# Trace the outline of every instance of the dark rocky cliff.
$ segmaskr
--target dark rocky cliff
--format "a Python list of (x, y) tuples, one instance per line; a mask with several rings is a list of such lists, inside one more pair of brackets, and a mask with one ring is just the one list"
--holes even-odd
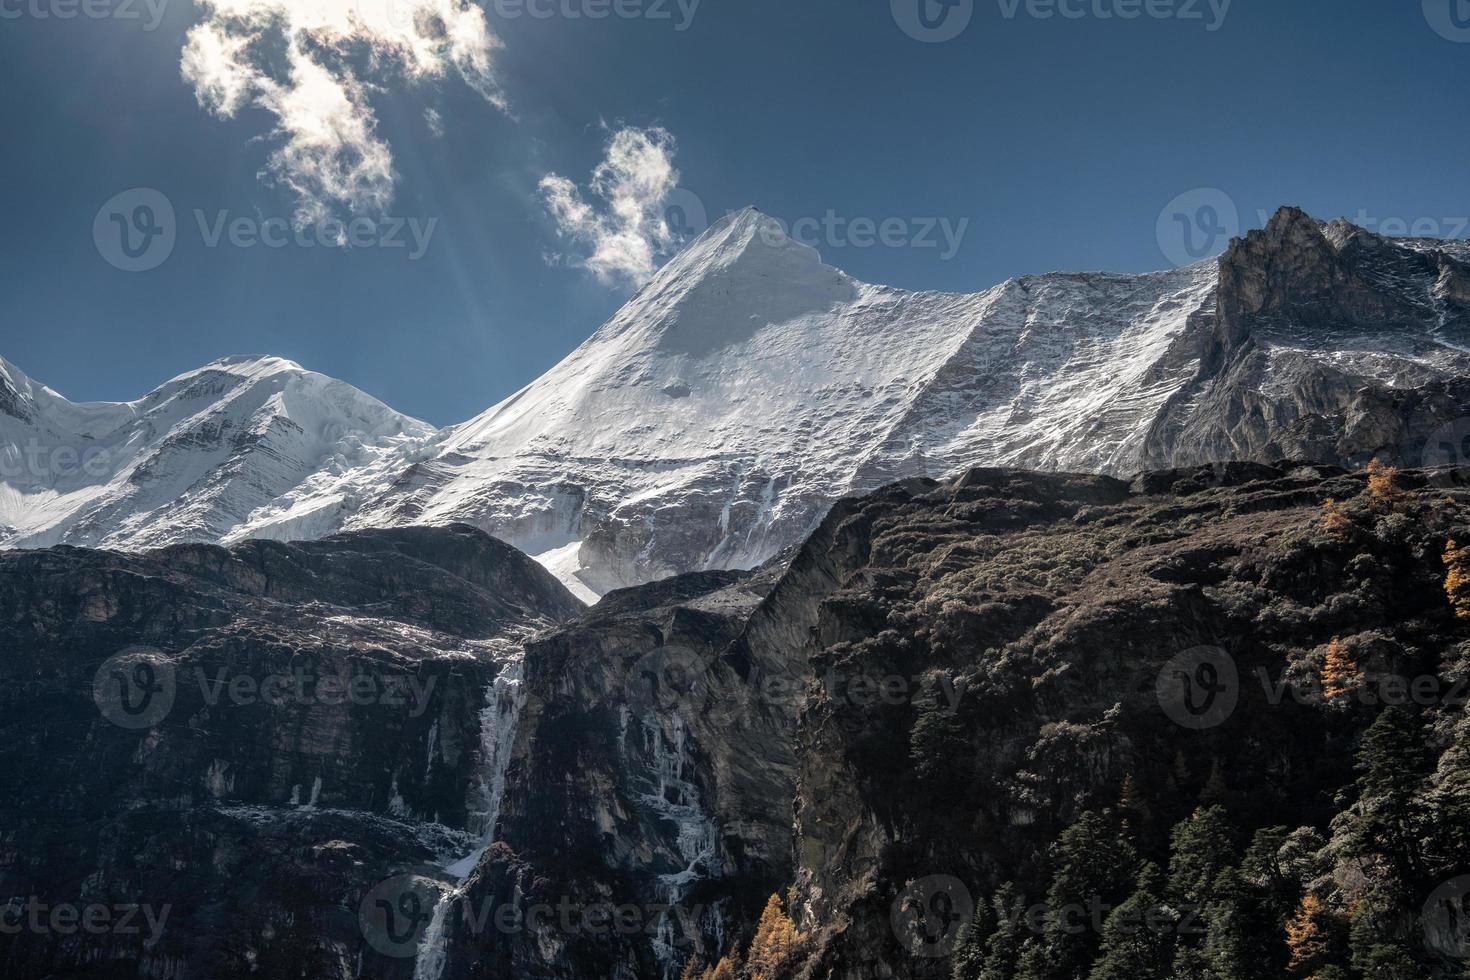
[(1151, 427), (1142, 455), (1146, 469), (1239, 459), (1272, 462), (1286, 458), (1357, 467), (1375, 456), (1405, 467), (1470, 464), (1470, 383), (1452, 352), (1470, 349), (1470, 256), (1460, 243), (1385, 238), (1341, 220), (1326, 224), (1295, 208), (1282, 208), (1265, 227), (1234, 241), (1220, 259), (1214, 312), (1198, 316), (1180, 342), (1201, 365), (1194, 379), (1173, 395)]
[[(129, 556), (67, 548), (0, 555), (0, 892), (10, 903), (0, 947), (0, 972), (9, 977), (408, 977), (414, 963), (367, 941), (357, 912), (372, 888), (391, 875), (415, 869), (433, 870), (475, 848), (486, 790), (482, 711), (494, 681), (531, 633), (573, 617), (583, 607), (529, 558), (472, 528), (458, 527), (358, 533), (307, 544), (248, 543), (233, 548), (186, 546)], [(93, 910), (97, 932), (48, 916), (56, 909)]]
[[(1348, 927), (1402, 953), (1412, 976), (1449, 976), (1460, 933), (1428, 914), (1434, 887), (1470, 870), (1470, 794), (1470, 725), (1451, 693), (1470, 676), (1470, 560), (1449, 544), (1470, 541), (1470, 470), (1363, 474), (1322, 466), (1241, 463), (1145, 474), (1132, 480), (978, 469), (949, 481), (912, 480), (839, 503), (799, 550), (755, 572), (703, 572), (612, 594), (584, 613), (522, 556), (468, 529), (369, 533), (306, 546), (186, 547), (135, 558), (65, 549), (7, 557), (0, 569), (0, 623), (5, 631), (5, 891), (13, 896), (172, 908), (158, 943), (143, 935), (58, 936), (53, 929), (2, 937), (7, 975), (226, 977), (663, 978), (745, 954), (768, 896), (785, 893), (800, 941), (750, 973), (767, 979), (953, 976), (962, 920), (1008, 882), (1036, 901), (1048, 895), (1075, 829), (1104, 827), (1140, 859), (1169, 862), (1171, 829), (1216, 805), (1246, 841), (1281, 826), (1316, 869), (1289, 901), (1320, 896), (1334, 963), (1349, 963)], [(129, 700), (102, 709), (147, 714), (139, 691), (196, 665), (251, 675), (283, 670), (298, 659), (375, 678), (416, 677), (422, 705), (215, 704), (181, 681), (162, 720), (106, 722), (93, 700), (93, 676), (115, 651)], [(1361, 768), (1400, 681), (1428, 684), (1403, 705), (1422, 739), (1400, 753), (1417, 818), (1409, 858), (1363, 829), (1376, 804)], [(1057, 956), (1099, 954), (1099, 934), (1058, 952), (1040, 930), (1027, 944), (1028, 971), (984, 975), (1077, 980)], [(1248, 935), (1278, 972), (1286, 971), (1280, 921)]]
[[(1322, 467), (1234, 464), (1147, 474), (1132, 481), (979, 469), (947, 483), (915, 480), (841, 503), (789, 562), (752, 576), (700, 574), (615, 594), (575, 624), (530, 646), (526, 697), (497, 844), (468, 883), (452, 924), (445, 977), (659, 977), (745, 949), (764, 896), (790, 888), (795, 925), (807, 933), (801, 957), (770, 977), (948, 977), (959, 923), (923, 907), (940, 895), (944, 910), (984, 901), (1003, 881), (1045, 895), (1055, 840), (1086, 813), (1136, 808), (1129, 845), (1162, 864), (1171, 828), (1205, 802), (1225, 805), (1244, 834), (1272, 824), (1330, 832), (1354, 790), (1354, 758), (1395, 677), (1434, 682), (1422, 711), (1436, 758), (1466, 744), (1462, 708), (1446, 695), (1466, 679), (1470, 632), (1446, 594), (1448, 540), (1470, 537), (1466, 470), (1403, 473), (1373, 494), (1363, 474)], [(1161, 684), (1204, 665), (1229, 676), (1231, 711), (1202, 725), (1160, 696)], [(1350, 650), (1356, 687), (1346, 701), (1320, 695), (1328, 649)], [(503, 930), (483, 926), (487, 909), (569, 909)], [(1441, 852), (1412, 887), (1427, 890), (1470, 854), (1424, 844)], [(1264, 948), (1280, 943), (1279, 930), (1256, 937)], [(1341, 896), (1364, 895), (1362, 884), (1343, 883)]]

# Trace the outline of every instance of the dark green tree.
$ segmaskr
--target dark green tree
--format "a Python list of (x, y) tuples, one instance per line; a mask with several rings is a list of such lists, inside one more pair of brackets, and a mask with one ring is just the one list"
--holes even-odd
[(1029, 936), (1026, 918), (1025, 898), (1017, 890), (1014, 884), (1008, 882), (1001, 886), (992, 899), (991, 906), (995, 914), (996, 926), (987, 944), (983, 963), (976, 980), (1014, 980), (1024, 944)]
[(1398, 706), (1383, 711), (1364, 735), (1356, 757), (1358, 802), (1338, 819), (1335, 841), (1341, 854), (1359, 859), (1365, 867), (1380, 859), (1398, 883), (1407, 884), (1420, 878), (1421, 861), (1420, 834), (1426, 821), (1418, 797), (1425, 780), (1427, 753), (1423, 729), (1414, 715)]
[(1222, 807), (1215, 806), (1196, 810), (1193, 815), (1177, 825), (1171, 835), (1169, 898), (1183, 906), (1201, 909), (1209, 897), (1215, 876), (1236, 860), (1235, 830)]
[(1092, 922), (1102, 909), (1114, 907), (1122, 902), (1133, 889), (1133, 878), (1138, 859), (1133, 847), (1121, 836), (1119, 828), (1096, 812), (1084, 814), (1061, 835), (1052, 853), (1054, 873), (1047, 895), (1047, 920), (1045, 939), (1059, 980), (1073, 980), (1086, 975), (1097, 953), (1100, 937)]
[(1140, 870), (1133, 894), (1109, 914), (1104, 927), (1100, 952), (1087, 980), (1168, 980), (1172, 953), (1174, 921), (1163, 905), (1165, 879), (1162, 871), (1151, 861)]
[(1272, 949), (1265, 939), (1272, 934), (1259, 892), (1251, 887), (1239, 871), (1228, 867), (1216, 876), (1205, 911), (1207, 931), (1202, 950), (1208, 974), (1214, 980), (1266, 980), (1280, 974), (1272, 962)]
[(1403, 911), (1410, 907), (1405, 896), (1392, 886), (1384, 887), (1354, 908), (1349, 936), (1349, 945), (1352, 966), (1364, 980), (1415, 980), (1428, 975), (1428, 971), (1416, 962), (1415, 950), (1406, 942), (1406, 935), (1414, 926), (1413, 917)]
[(997, 913), (991, 902), (983, 901), (977, 902), (972, 919), (962, 927), (951, 957), (952, 969), (952, 980), (977, 980), (985, 964), (986, 952), (997, 927)]
[(1058, 966), (1049, 953), (1045, 943), (1035, 938), (1030, 938), (1023, 946), (1015, 975), (1015, 980), (1061, 980), (1065, 975), (1058, 972)]

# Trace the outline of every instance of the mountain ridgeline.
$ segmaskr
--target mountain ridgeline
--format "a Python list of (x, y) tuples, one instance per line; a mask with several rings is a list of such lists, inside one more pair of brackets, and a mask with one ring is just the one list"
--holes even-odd
[(943, 477), (982, 465), (1114, 475), (1221, 461), (1293, 459), (1355, 467), (1375, 455), (1403, 466), (1464, 463), (1470, 431), (1470, 244), (1380, 237), (1342, 221), (1325, 223), (1285, 208), (1264, 228), (1234, 242), (1219, 260), (1148, 276), (1097, 273), (1024, 276), (975, 295), (912, 293), (853, 281), (753, 209), (727, 216), (675, 258), (610, 321), (543, 377), (474, 420), (436, 432), (349, 387), (276, 358), (219, 361), (125, 405), (73, 404), (0, 361), (0, 431), (8, 446), (0, 495), (0, 547), (42, 547), (57, 544), (134, 549), (184, 542), (310, 539), (350, 529), (467, 522), (537, 557), (584, 599), (682, 572), (753, 567), (803, 540), (835, 500), (911, 476)]

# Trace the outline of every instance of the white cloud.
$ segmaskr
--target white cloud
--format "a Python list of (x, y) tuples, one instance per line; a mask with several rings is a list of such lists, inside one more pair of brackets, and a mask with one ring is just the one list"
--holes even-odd
[(204, 20), (189, 31), (180, 67), (201, 105), (222, 118), (231, 118), (247, 105), (262, 108), (276, 117), (272, 138), (278, 144), (268, 161), (269, 174), (297, 194), (297, 222), (307, 223), (340, 213), (349, 215), (378, 213), (391, 204), (396, 180), (391, 150), (380, 134), (368, 97), (397, 79), (413, 84), (456, 74), (493, 104), (504, 107), (493, 73), (492, 56), (499, 43), (489, 29), (483, 11), (469, 0), (198, 0)]
[(676, 236), (665, 220), (665, 206), (680, 177), (671, 160), (677, 148), (673, 136), (664, 129), (625, 128), (611, 135), (604, 159), (594, 171), (587, 189), (591, 202), (572, 181), (553, 173), (539, 183), (543, 199), (563, 234), (585, 247), (588, 253), (582, 262), (602, 283), (642, 285), (658, 268), (658, 259), (677, 243)]

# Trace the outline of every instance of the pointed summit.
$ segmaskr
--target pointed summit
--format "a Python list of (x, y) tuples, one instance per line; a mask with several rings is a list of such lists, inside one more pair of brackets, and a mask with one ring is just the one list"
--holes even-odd
[(689, 274), (732, 265), (748, 252), (759, 251), (782, 253), (788, 262), (822, 264), (817, 250), (793, 240), (779, 221), (751, 205), (728, 214), (713, 222), (707, 230), (696, 238), (655, 276), (653, 282), (681, 277)]

